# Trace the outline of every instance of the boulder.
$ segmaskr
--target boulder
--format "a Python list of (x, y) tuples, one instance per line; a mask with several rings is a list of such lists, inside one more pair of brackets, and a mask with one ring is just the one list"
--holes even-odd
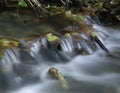
[(61, 72), (61, 71), (54, 67), (51, 67), (48, 72), (48, 74), (52, 79), (56, 79), (60, 81), (61, 84), (64, 89), (69, 89), (69, 86), (62, 73)]

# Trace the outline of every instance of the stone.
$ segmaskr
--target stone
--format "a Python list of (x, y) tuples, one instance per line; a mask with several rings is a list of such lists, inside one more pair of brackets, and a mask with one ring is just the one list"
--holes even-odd
[(63, 75), (60, 70), (56, 69), (55, 67), (51, 67), (48, 72), (48, 74), (52, 79), (56, 79), (60, 81), (61, 84), (64, 89), (69, 89), (69, 86)]

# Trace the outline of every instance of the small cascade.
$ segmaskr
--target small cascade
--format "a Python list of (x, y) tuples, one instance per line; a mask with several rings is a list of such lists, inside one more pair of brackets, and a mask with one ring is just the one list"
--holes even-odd
[[(95, 24), (94, 23), (93, 27), (97, 35), (100, 39), (105, 39), (110, 36), (109, 32), (107, 32), (107, 29), (102, 26)], [(103, 41), (103, 43), (104, 43), (104, 42)]]
[(71, 55), (72, 52), (73, 54), (74, 50), (73, 40), (71, 36), (68, 37), (64, 38), (61, 40), (61, 45), (62, 51), (69, 55)]
[(97, 24), (101, 25), (101, 23), (97, 16), (94, 16), (94, 18), (91, 18), (91, 17), (87, 15), (86, 17), (85, 15), (85, 21), (89, 24)]
[(17, 49), (13, 49), (9, 50), (5, 50), (4, 55), (0, 62), (0, 69), (1, 67), (0, 76), (0, 86), (3, 90), (7, 88), (12, 88), (16, 86), (18, 82), (17, 80), (18, 78), (16, 75), (16, 67), (21, 63), (20, 58), (20, 57), (19, 53)]
[(0, 90), (2, 91), (3, 89), (3, 91), (8, 90), (6, 91), (13, 89), (15, 89), (29, 83), (29, 84), (34, 82), (38, 82), (40, 80), (38, 74), (37, 76), (34, 72), (34, 68), (37, 67), (34, 65), (37, 65), (36, 59), (35, 61), (32, 57), (31, 55), (30, 57), (29, 53), (26, 53), (26, 52), (16, 48), (14, 49), (8, 49), (4, 51), (4, 54), (0, 62), (0, 88), (1, 86)]
[(61, 62), (67, 60), (68, 62), (69, 58), (65, 57), (64, 53), (60, 52), (57, 48), (52, 48), (52, 44), (45, 38), (41, 38), (37, 40), (31, 44), (30, 51), (31, 51), (30, 54), (37, 62), (49, 61), (56, 62)]
[(78, 37), (80, 37), (76, 39), (70, 36), (62, 39), (61, 43), (62, 51), (66, 53), (67, 55), (72, 56), (78, 55), (81, 54), (81, 55), (84, 54), (91, 54), (95, 51), (96, 47), (95, 49), (96, 46), (93, 41), (92, 43), (88, 38), (89, 37), (84, 36), (86, 35), (78, 34), (77, 38)]
[[(47, 41), (43, 38), (42, 40), (37, 40), (31, 44), (30, 51), (30, 55), (35, 59), (36, 59), (37, 62), (43, 61), (43, 59), (39, 52), (42, 46), (44, 46), (43, 42), (44, 43)], [(41, 42), (40, 43), (40, 41), (41, 41)]]
[[(0, 43), (3, 47), (7, 45), (16, 45), (15, 47), (4, 49), (5, 50), (3, 55), (0, 61), (0, 93), (74, 93), (120, 93), (116, 90), (120, 89), (120, 65), (119, 60), (114, 57), (113, 55), (115, 54), (119, 55), (117, 56), (119, 59), (120, 51), (120, 43), (119, 45), (120, 38), (120, 34), (119, 30), (117, 31), (111, 29), (97, 24), (101, 24), (96, 16), (95, 20), (93, 20), (88, 16), (86, 16), (85, 21), (92, 26), (93, 26), (94, 32), (95, 34), (105, 47), (103, 49), (114, 50), (111, 57), (108, 52), (105, 52), (101, 49), (99, 44), (95, 42), (92, 38), (83, 32), (78, 33), (76, 29), (79, 29), (75, 26), (73, 31), (76, 33), (71, 32), (66, 33), (62, 32), (59, 34), (60, 29), (59, 24), (55, 22), (55, 27), (58, 26), (58, 28), (51, 27), (50, 25), (54, 25), (54, 24), (50, 24), (57, 20), (48, 22), (48, 24), (52, 29), (48, 28), (45, 24), (42, 28), (46, 27), (47, 31), (45, 32), (50, 32), (47, 30), (58, 30), (58, 32), (52, 33), (46, 33), (45, 35), (32, 38), (27, 38), (25, 37), (21, 39), (17, 39), (16, 42), (11, 42), (15, 40), (4, 39), (3, 37), (3, 43)], [(70, 89), (68, 90), (64, 90), (61, 86), (57, 80), (51, 80), (48, 76), (48, 70), (52, 67), (54, 67), (60, 70), (64, 76), (70, 87)], [(25, 33), (24, 27), (21, 22), (21, 26), (20, 24), (15, 27), (16, 28), (20, 31), (20, 38), (22, 37), (21, 34), (24, 33), (29, 37), (29, 34), (33, 34), (33, 32), (32, 31), (39, 34), (40, 29), (40, 25), (36, 25), (37, 29), (34, 29), (33, 26), (29, 27), (27, 29)], [(47, 38), (48, 34), (50, 34), (50, 38), (51, 37), (56, 39), (52, 41)], [(19, 36), (19, 35), (16, 31), (13, 36)], [(0, 24), (3, 28), (7, 26), (4, 24)], [(64, 22), (61, 20), (63, 26), (64, 26)], [(1, 32), (6, 31), (5, 28)], [(15, 26), (11, 23), (10, 23), (12, 27), (12, 25)], [(8, 28), (8, 32), (11, 32), (9, 30)], [(70, 29), (72, 29), (71, 25)], [(68, 27), (69, 28), (69, 25), (67, 25)], [(6, 33), (3, 34), (6, 35)]]

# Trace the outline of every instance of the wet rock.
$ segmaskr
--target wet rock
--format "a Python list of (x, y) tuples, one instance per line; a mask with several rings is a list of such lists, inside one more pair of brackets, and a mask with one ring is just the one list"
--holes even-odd
[(56, 79), (60, 81), (63, 88), (65, 89), (69, 89), (69, 86), (63, 75), (60, 71), (61, 70), (56, 69), (55, 67), (51, 67), (48, 72), (48, 74), (52, 79)]
[(9, 49), (17, 48), (17, 47), (19, 43), (19, 41), (17, 39), (13, 38), (6, 37), (2, 36), (0, 36), (0, 56), (1, 58), (4, 52), (4, 50)]
[(40, 56), (41, 55), (43, 60), (46, 61), (59, 62), (63, 61), (59, 58), (59, 56), (55, 50), (46, 48), (41, 48), (39, 54), (40, 52)]
[[(39, 52), (42, 53), (45, 58), (46, 55), (51, 59), (53, 57), (57, 54), (58, 56), (56, 56), (57, 60), (60, 58), (58, 57), (59, 55), (64, 59), (65, 57), (61, 55), (63, 51), (67, 55), (71, 57), (75, 56), (79, 54), (89, 54), (87, 48), (88, 47), (93, 45), (94, 47), (94, 44), (92, 44), (90, 39), (86, 40), (85, 40), (86, 39), (81, 37), (81, 34), (85, 33), (88, 38), (93, 30), (91, 25), (86, 24), (85, 20), (83, 15), (79, 13), (80, 14), (74, 14), (70, 11), (67, 11), (67, 12), (59, 14), (52, 16), (50, 16), (44, 19), (44, 21), (40, 22), (36, 23), (38, 24), (31, 23), (26, 25), (25, 28), (29, 30), (25, 31), (24, 30), (23, 24), (19, 23), (20, 29), (22, 31), (14, 31), (15, 30), (13, 28), (12, 32), (13, 31), (15, 32), (12, 34), (14, 37), (14, 33), (16, 36), (24, 37), (24, 35), (27, 36), (23, 39), (25, 39), (25, 43), (24, 40), (19, 40), (20, 43), (18, 48), (23, 50), (24, 51), (29, 53), (31, 52), (30, 47), (31, 49), (31, 43), (37, 42), (36, 41), (36, 40), (44, 38), (46, 38), (48, 43), (46, 44), (48, 45), (42, 47), (42, 49), (44, 49)], [(6, 46), (9, 42), (7, 42), (3, 44)], [(71, 37), (70, 40), (66, 39), (67, 37)], [(31, 20), (34, 18), (29, 18), (29, 22)], [(45, 51), (49, 54), (48, 56), (46, 53), (43, 51)], [(14, 26), (14, 28), (18, 28), (19, 27)], [(62, 48), (63, 44), (60, 43), (64, 43), (64, 46)], [(52, 55), (52, 57), (51, 58), (49, 56), (50, 55)], [(34, 28), (31, 26), (32, 24), (34, 27)], [(28, 42), (31, 42), (29, 45)], [(47, 46), (48, 49), (46, 49), (46, 46)], [(82, 42), (84, 41), (84, 45)], [(27, 17), (23, 18), (26, 19), (26, 18)], [(17, 21), (15, 20), (14, 20), (15, 22)], [(30, 26), (29, 27), (29, 28), (26, 27)], [(8, 29), (10, 28), (8, 27), (7, 27)], [(18, 30), (19, 29), (15, 29), (16, 30)], [(6, 32), (6, 30), (3, 31)], [(36, 19), (39, 20), (41, 19)], [(7, 34), (9, 35), (8, 32)], [(62, 39), (65, 38), (64, 40)], [(60, 51), (61, 53), (58, 52)], [(10, 30), (9, 32), (11, 32)], [(61, 20), (58, 20), (59, 19)], [(28, 31), (30, 32), (27, 32)], [(27, 40), (28, 39), (30, 40)], [(51, 52), (53, 53), (50, 53)]]
[(62, 45), (61, 43), (62, 50), (61, 48), (61, 50), (65, 52), (67, 54), (73, 57), (73, 56), (80, 55), (85, 55), (93, 53), (96, 49), (96, 46), (94, 42), (90, 40), (83, 37), (82, 34), (78, 33), (73, 33), (75, 32), (71, 33), (66, 33), (63, 39), (64, 40), (61, 40)]

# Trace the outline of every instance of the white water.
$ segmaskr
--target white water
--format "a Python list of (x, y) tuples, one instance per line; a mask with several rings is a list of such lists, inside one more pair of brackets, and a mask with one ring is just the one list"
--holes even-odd
[[(8, 74), (7, 79), (10, 83), (14, 83), (7, 86), (14, 86), (5, 92), (8, 93), (120, 93), (120, 66), (119, 59), (115, 58), (107, 57), (105, 57), (105, 52), (99, 48), (96, 52), (89, 55), (83, 56), (79, 55), (74, 58), (69, 58), (72, 59), (68, 62), (63, 63), (62, 61), (57, 54), (51, 50), (52, 51), (44, 50), (47, 52), (47, 56), (48, 60), (45, 60), (44, 56), (44, 52), (39, 52), (40, 48), (42, 50), (44, 49), (40, 47), (42, 45), (46, 46), (46, 43), (39, 44), (39, 40), (32, 44), (30, 55), (33, 57), (32, 63), (30, 64), (26, 62), (24, 63), (20, 57), (19, 53), (14, 51), (15, 52), (11, 51), (5, 52), (5, 57), (1, 62), (1, 64), (5, 64), (6, 61), (10, 64), (6, 65), (2, 65), (3, 67), (6, 66), (4, 69), (8, 68), (7, 69), (6, 74)], [(96, 25), (93, 26), (96, 31), (96, 32), (99, 37), (104, 43), (107, 48), (112, 52), (120, 50), (120, 30), (116, 30), (109, 28)], [(47, 71), (48, 71), (50, 67), (55, 67), (61, 71), (66, 78), (67, 81), (70, 86), (70, 89), (68, 90), (63, 89), (60, 85), (58, 81), (50, 80), (47, 77)], [(69, 43), (66, 38), (64, 43), (63, 41), (63, 51), (64, 53), (68, 52), (72, 52), (72, 47), (73, 49), (72, 43)], [(54, 55), (55, 59), (53, 60), (58, 60), (59, 62), (55, 61), (57, 62), (48, 61), (50, 58), (51, 60)], [(9, 52), (10, 56), (8, 58)], [(13, 65), (14, 66), (16, 67), (14, 69)], [(8, 79), (10, 78), (11, 80)]]

